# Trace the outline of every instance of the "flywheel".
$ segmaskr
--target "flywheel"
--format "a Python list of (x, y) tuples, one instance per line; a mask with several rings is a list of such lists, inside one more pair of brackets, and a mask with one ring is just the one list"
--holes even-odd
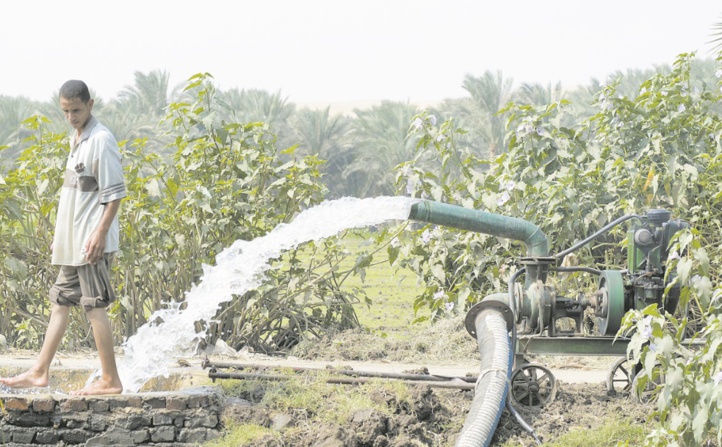
[(624, 285), (621, 271), (614, 270), (603, 270), (599, 277), (599, 284), (597, 294), (596, 316), (598, 317), (598, 325), (600, 334), (611, 336), (616, 334), (621, 326), (621, 322), (625, 312)]

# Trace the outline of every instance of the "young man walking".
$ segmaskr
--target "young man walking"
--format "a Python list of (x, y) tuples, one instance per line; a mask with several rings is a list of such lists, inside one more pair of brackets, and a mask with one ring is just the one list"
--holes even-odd
[(121, 199), (126, 196), (120, 152), (116, 141), (111, 132), (92, 115), (93, 101), (85, 82), (72, 79), (63, 84), (59, 92), (60, 105), (65, 117), (74, 130), (70, 136), (70, 150), (59, 200), (56, 225), (52, 250), (52, 264), (58, 265), (60, 270), (56, 281), (49, 293), (52, 308), (50, 319), (41, 351), (35, 363), (28, 371), (12, 378), (0, 378), (0, 384), (15, 388), (44, 387), (48, 385), (50, 366), (68, 325), (70, 307), (81, 305), (91, 324), (101, 366), (101, 378), (72, 394), (88, 395), (119, 394), (123, 389), (116, 364), (111, 326), (106, 307), (116, 299), (110, 280), (110, 265), (119, 244), (119, 225), (117, 215)]

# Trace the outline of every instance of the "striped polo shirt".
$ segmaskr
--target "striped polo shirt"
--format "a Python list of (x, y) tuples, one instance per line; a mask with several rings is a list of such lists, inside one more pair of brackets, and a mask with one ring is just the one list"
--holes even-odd
[[(84, 252), (84, 247), (91, 234), (98, 226), (104, 210), (104, 204), (126, 197), (126, 192), (119, 148), (113, 134), (92, 115), (81, 136), (76, 139), (77, 131), (70, 133), (71, 147), (59, 200), (51, 264), (79, 266), (87, 263)], [(107, 234), (105, 253), (117, 251), (119, 246), (119, 224), (117, 214)]]

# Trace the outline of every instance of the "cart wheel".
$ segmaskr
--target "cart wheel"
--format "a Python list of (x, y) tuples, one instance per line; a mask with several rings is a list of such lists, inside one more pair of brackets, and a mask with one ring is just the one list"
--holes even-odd
[[(641, 371), (635, 375), (632, 384), (632, 388), (634, 397), (637, 402), (645, 404), (653, 401), (658, 397), (665, 382), (665, 375), (663, 370), (661, 364), (656, 364), (652, 371), (652, 376), (651, 380)], [(638, 387), (643, 384), (641, 389)]]
[(511, 379), (511, 395), (513, 402), (528, 407), (542, 407), (554, 400), (557, 390), (556, 380), (550, 370), (540, 365), (530, 364), (525, 364), (516, 369), (513, 373)]
[(607, 378), (607, 390), (610, 392), (628, 394), (632, 388), (632, 379), (634, 376), (634, 364), (625, 357), (620, 359), (613, 365)]

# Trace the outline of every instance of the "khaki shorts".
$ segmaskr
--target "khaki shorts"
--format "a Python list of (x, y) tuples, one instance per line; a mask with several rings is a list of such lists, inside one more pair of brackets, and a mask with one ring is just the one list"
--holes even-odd
[(86, 312), (93, 309), (106, 307), (115, 300), (115, 294), (110, 282), (109, 273), (114, 253), (105, 253), (104, 258), (100, 261), (93, 265), (87, 264), (80, 266), (60, 266), (60, 271), (55, 283), (48, 292), (50, 301), (59, 305), (70, 306), (81, 305)]

